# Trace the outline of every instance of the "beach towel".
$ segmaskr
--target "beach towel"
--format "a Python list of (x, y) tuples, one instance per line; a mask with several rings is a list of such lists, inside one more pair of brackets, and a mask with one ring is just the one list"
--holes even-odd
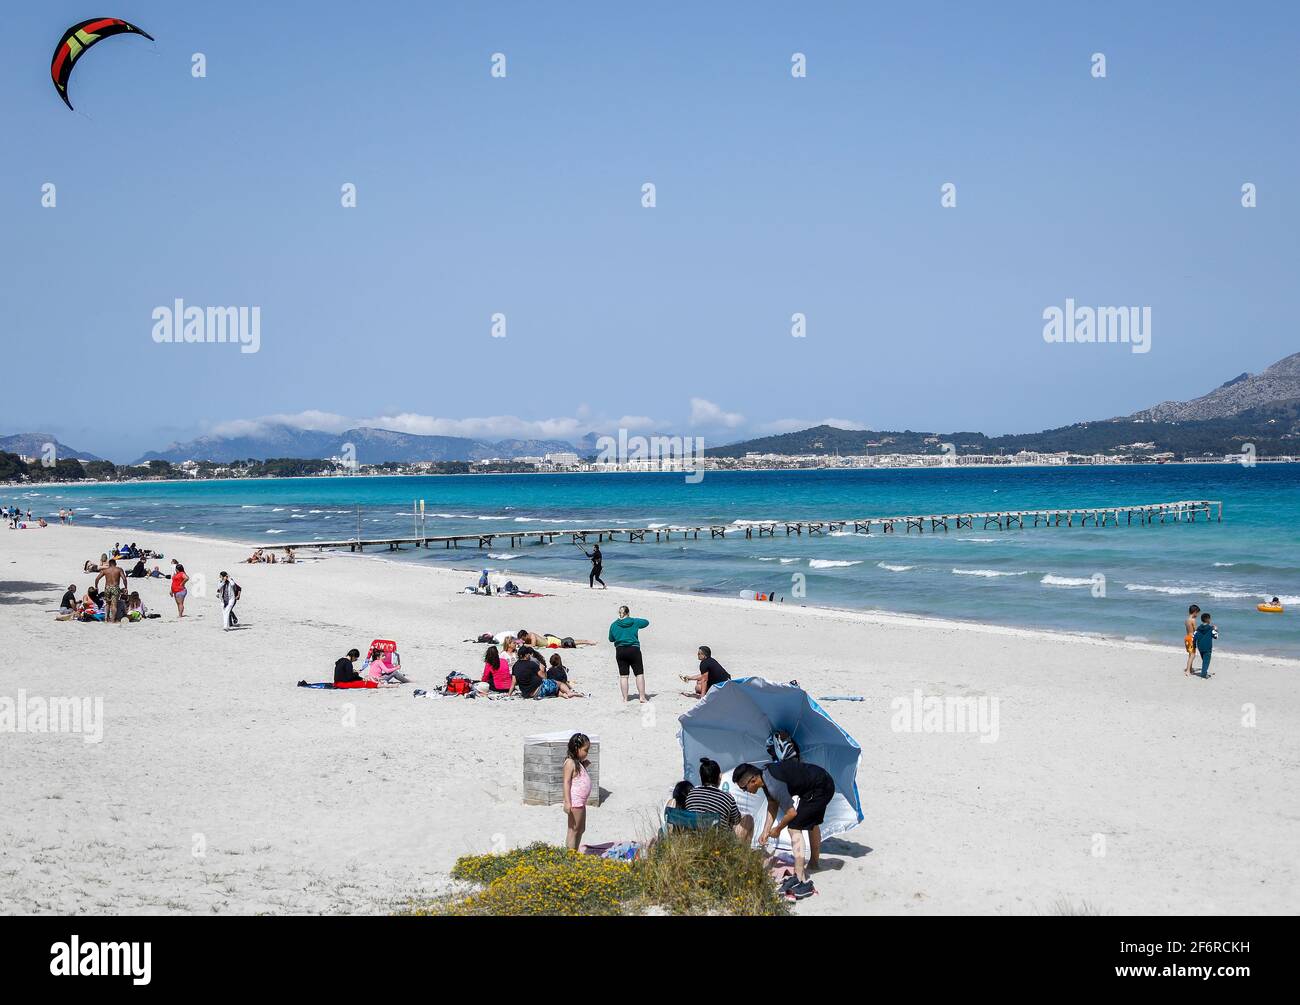
[(300, 680), (297, 685), (299, 687), (315, 689), (373, 689), (378, 688), (378, 684), (370, 680), (341, 683), (323, 682), (310, 683), (304, 680)]

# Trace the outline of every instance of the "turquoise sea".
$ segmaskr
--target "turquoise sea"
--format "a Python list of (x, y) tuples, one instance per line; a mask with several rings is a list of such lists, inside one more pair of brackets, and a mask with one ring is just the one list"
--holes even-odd
[[(605, 579), (614, 592), (619, 584), (733, 596), (745, 589), (775, 593), (789, 603), (895, 611), (1181, 644), (1181, 622), (1191, 601), (1214, 614), (1223, 650), (1300, 657), (1300, 465), (1259, 464), (1044, 468), (711, 472), (695, 485), (678, 475), (640, 474), (318, 478), (0, 489), (0, 502), (52, 516), (62, 506), (75, 506), (78, 525), (103, 526), (105, 547), (125, 538), (147, 546), (149, 530), (180, 532), (260, 544), (351, 538), (358, 532), (372, 538), (414, 534), (413, 502), (423, 498), (429, 535), (545, 528), (711, 524), (793, 519), (852, 519), (857, 517), (1212, 499), (1224, 500), (1223, 523), (948, 532), (745, 539), (742, 532), (716, 540), (605, 544)], [(392, 557), (459, 568), (504, 570), (520, 586), (536, 575), (586, 581), (587, 559), (569, 542), (515, 547), (499, 540), (492, 549), (413, 549)], [(1254, 605), (1276, 594), (1291, 608), (1282, 616), (1257, 613)], [(799, 575), (807, 596), (795, 598)]]

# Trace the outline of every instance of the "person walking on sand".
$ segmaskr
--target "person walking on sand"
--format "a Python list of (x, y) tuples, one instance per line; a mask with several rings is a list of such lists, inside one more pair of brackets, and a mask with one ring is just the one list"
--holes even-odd
[(242, 592), (240, 586), (231, 579), (226, 571), (221, 571), (220, 576), (220, 583), (217, 592), (222, 605), (223, 631), (228, 631), (239, 623), (234, 614), (234, 608)]
[(1184, 640), (1187, 657), (1184, 672), (1185, 676), (1191, 675), (1196, 648), (1194, 644), (1195, 635), (1197, 628), (1197, 616), (1200, 612), (1199, 605), (1193, 604), (1189, 606), (1187, 617), (1185, 621), (1185, 636)]
[(642, 655), (639, 643), (639, 630), (649, 627), (649, 620), (630, 617), (630, 609), (625, 605), (618, 609), (618, 617), (610, 626), (608, 640), (614, 644), (622, 699), (625, 704), (629, 696), (628, 674), (634, 675), (640, 703), (645, 704), (647, 700)]
[(592, 784), (588, 771), (589, 763), (590, 740), (584, 733), (575, 733), (569, 738), (563, 772), (564, 808), (567, 820), (566, 839), (566, 848), (577, 851), (580, 847), (586, 824), (586, 804), (591, 792)]
[(115, 559), (110, 559), (107, 565), (97, 576), (94, 585), (97, 589), (101, 579), (105, 582), (104, 598), (105, 602), (106, 621), (110, 623), (118, 623), (118, 601), (122, 597), (125, 584), (125, 573), (118, 567)]
[(176, 604), (179, 617), (184, 617), (184, 607), (187, 594), (187, 585), (189, 578), (182, 564), (173, 560), (174, 569), (170, 585), (170, 592)]
[(589, 588), (594, 588), (594, 583), (599, 582), (604, 590), (607, 587), (601, 576), (603, 568), (603, 557), (599, 545), (595, 545), (592, 552), (588, 553), (585, 549), (581, 549), (584, 553), (591, 561), (591, 569), (589, 575)]

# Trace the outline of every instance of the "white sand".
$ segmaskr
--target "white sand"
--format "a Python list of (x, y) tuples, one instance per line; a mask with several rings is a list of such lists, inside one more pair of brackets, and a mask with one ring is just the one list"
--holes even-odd
[[(589, 812), (588, 841), (641, 835), (681, 773), (676, 717), (688, 707), (675, 674), (692, 671), (696, 644), (707, 643), (731, 673), (800, 680), (813, 694), (862, 694), (866, 702), (825, 705), (864, 748), (859, 784), (867, 820), (844, 838), (829, 842), (816, 897), (799, 905), (799, 913), (1052, 913), (1060, 902), (1110, 913), (1260, 913), (1293, 911), (1300, 891), (1294, 854), (1300, 843), (1300, 663), (1232, 656), (1224, 639), (1207, 681), (1183, 677), (1181, 649), (892, 617), (574, 585), (524, 580), (557, 595), (534, 601), (458, 595), (471, 575), (338, 553), (292, 566), (237, 566), (248, 548), (200, 539), (58, 526), (0, 536), (0, 640), (7, 657), (0, 696), (103, 696), (103, 742), (89, 745), (76, 735), (0, 733), (0, 912), (209, 913), (384, 911), (403, 897), (446, 890), (446, 873), (458, 855), (564, 837), (562, 810), (521, 804), (522, 737), (535, 732), (577, 729), (601, 735), (604, 805)], [(412, 688), (360, 692), (306, 691), (296, 681), (330, 679), (335, 658), (375, 637), (395, 638), (417, 686), (434, 686), (453, 668), (478, 676), (482, 648), (459, 640), (511, 626), (603, 640), (617, 604), (625, 602), (652, 624), (642, 635), (654, 712), (621, 704), (609, 645), (567, 653), (575, 681), (591, 699), (508, 702), (412, 697)], [(215, 588), (217, 571), (228, 568), (243, 585), (243, 630), (222, 634), (216, 598), (191, 598), (189, 617), (178, 621), (163, 580), (145, 580), (141, 590), (163, 620), (119, 627), (54, 622), (52, 613), (66, 584), (89, 585), (81, 563), (123, 535), (178, 558)], [(925, 695), (997, 697), (1000, 715), (998, 741), (982, 744), (975, 735), (894, 732), (890, 702), (919, 688)]]

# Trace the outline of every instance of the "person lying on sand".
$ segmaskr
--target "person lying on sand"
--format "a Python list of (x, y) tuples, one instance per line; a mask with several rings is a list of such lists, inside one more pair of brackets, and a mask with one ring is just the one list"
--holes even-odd
[(683, 682), (695, 682), (695, 690), (691, 692), (682, 692), (684, 696), (689, 697), (702, 698), (711, 687), (730, 679), (728, 672), (712, 656), (710, 646), (700, 646), (697, 650), (697, 657), (700, 672), (695, 675), (684, 675), (680, 677)]
[(520, 629), (516, 636), (522, 644), (526, 644), (538, 648), (548, 648), (552, 649), (567, 648), (574, 648), (581, 646), (596, 645), (596, 641), (563, 637), (548, 633), (540, 636), (525, 629)]

